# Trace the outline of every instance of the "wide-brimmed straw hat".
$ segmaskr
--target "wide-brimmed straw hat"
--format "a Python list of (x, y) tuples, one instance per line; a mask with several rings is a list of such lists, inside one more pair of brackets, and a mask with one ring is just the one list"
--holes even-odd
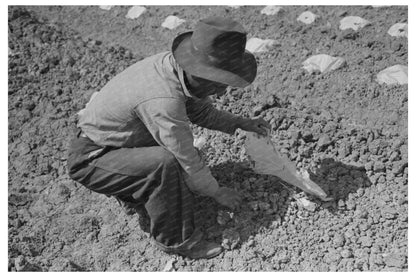
[(256, 76), (257, 70), (257, 64), (254, 55), (245, 49), (247, 39), (245, 30), (241, 24), (228, 18), (216, 17), (210, 17), (198, 22), (195, 27), (193, 32), (188, 32), (181, 34), (174, 39), (172, 46), (172, 51), (175, 59), (185, 71), (195, 76), (205, 79), (229, 85), (235, 87), (244, 87), (252, 83)]

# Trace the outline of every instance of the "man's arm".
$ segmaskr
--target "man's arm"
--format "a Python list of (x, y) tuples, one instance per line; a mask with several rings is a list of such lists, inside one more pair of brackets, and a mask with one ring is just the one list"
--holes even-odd
[(137, 105), (135, 111), (138, 116), (146, 126), (158, 144), (164, 147), (174, 155), (187, 175), (187, 184), (191, 190), (203, 195), (214, 197), (218, 190), (219, 186), (209, 169), (204, 163), (193, 145), (193, 136), (189, 124), (189, 120), (186, 114), (186, 109), (185, 105), (180, 99), (170, 98), (157, 98)]
[(215, 130), (221, 131), (228, 134), (233, 134), (238, 127), (239, 129), (239, 124), (242, 118), (229, 112), (225, 111), (217, 110), (212, 104), (212, 100), (208, 97), (200, 100), (189, 99), (186, 103), (186, 108), (187, 114), (191, 122), (199, 126), (210, 129)]
[(240, 117), (229, 112), (218, 110), (212, 105), (212, 101), (208, 98), (199, 101), (191, 99), (187, 100), (186, 107), (188, 116), (192, 123), (208, 129), (221, 131), (232, 135), (238, 127), (239, 128), (246, 131), (255, 132), (261, 135), (267, 135), (266, 129), (270, 129), (270, 124), (259, 118), (253, 119)]

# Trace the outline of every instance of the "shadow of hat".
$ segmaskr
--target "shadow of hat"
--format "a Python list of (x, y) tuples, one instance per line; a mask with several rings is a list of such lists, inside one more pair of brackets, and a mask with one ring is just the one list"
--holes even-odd
[(188, 32), (181, 34), (174, 39), (172, 46), (172, 51), (175, 59), (186, 72), (198, 77), (236, 87), (244, 87), (252, 83), (256, 76), (257, 70), (257, 64), (254, 55), (245, 49), (246, 43), (246, 33), (242, 25), (235, 21), (226, 18), (218, 17), (210, 17), (197, 23), (193, 32)]

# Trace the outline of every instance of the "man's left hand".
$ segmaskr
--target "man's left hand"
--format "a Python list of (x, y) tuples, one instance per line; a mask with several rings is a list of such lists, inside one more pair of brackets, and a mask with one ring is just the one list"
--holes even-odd
[(253, 119), (243, 119), (239, 126), (242, 130), (257, 133), (258, 135), (267, 136), (267, 129), (271, 130), (271, 127), (269, 123), (263, 119), (261, 118), (255, 118)]

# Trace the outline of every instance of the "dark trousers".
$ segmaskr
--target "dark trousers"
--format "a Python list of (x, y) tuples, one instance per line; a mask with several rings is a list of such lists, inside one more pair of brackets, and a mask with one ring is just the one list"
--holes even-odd
[(128, 148), (100, 147), (88, 138), (81, 135), (80, 130), (70, 144), (68, 159), (69, 176), (92, 191), (110, 196), (114, 196), (125, 202), (144, 206), (150, 218), (150, 233), (159, 248), (168, 252), (175, 252), (182, 249), (188, 249), (201, 239), (202, 233), (195, 227), (194, 216), (194, 196), (184, 181), (182, 169), (173, 154), (162, 147), (157, 145), (148, 147)]

